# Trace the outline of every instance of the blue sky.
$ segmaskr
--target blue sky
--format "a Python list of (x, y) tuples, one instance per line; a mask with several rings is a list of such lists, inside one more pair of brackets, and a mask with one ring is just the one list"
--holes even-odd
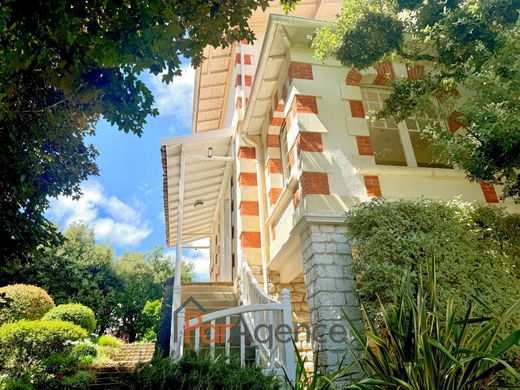
[[(83, 221), (94, 228), (98, 242), (108, 242), (119, 256), (126, 251), (148, 251), (159, 244), (165, 246), (165, 228), (163, 204), (162, 173), (160, 146), (160, 139), (185, 134), (191, 133), (191, 124), (194, 76), (194, 71), (186, 61), (183, 66), (183, 75), (174, 79), (170, 85), (163, 84), (159, 76), (143, 75), (142, 79), (152, 91), (160, 116), (153, 118), (149, 118), (141, 137), (119, 131), (104, 120), (97, 124), (97, 135), (88, 140), (100, 151), (97, 161), (101, 174), (90, 179), (82, 185), (84, 196), (78, 201), (65, 197), (51, 200), (51, 207), (46, 215), (63, 230), (72, 222)], [(198, 281), (207, 279), (207, 251), (185, 251), (185, 255), (194, 262)], [(165, 253), (174, 253), (170, 249)]]

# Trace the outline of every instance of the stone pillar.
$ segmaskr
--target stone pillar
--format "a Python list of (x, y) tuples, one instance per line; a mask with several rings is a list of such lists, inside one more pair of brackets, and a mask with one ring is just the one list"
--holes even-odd
[(319, 224), (310, 224), (301, 234), (301, 243), (303, 254), (304, 277), (307, 290), (309, 312), (311, 325), (316, 336), (313, 340), (314, 348), (319, 348), (319, 364), (325, 372), (331, 372), (337, 370), (342, 359), (344, 365), (350, 364), (353, 359), (346, 344), (347, 342), (353, 350), (359, 350), (359, 346), (355, 341), (351, 329), (344, 317), (343, 310), (357, 323), (358, 327), (362, 330), (360, 306), (355, 290), (354, 273), (352, 269), (352, 257), (344, 226)]

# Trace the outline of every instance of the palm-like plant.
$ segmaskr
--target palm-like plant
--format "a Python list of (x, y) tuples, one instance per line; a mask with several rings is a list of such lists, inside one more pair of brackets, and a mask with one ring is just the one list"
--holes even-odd
[[(497, 371), (506, 370), (518, 381), (520, 376), (503, 357), (510, 348), (520, 342), (520, 329), (514, 332), (497, 344), (496, 336), (500, 327), (520, 305), (520, 300), (505, 313), (499, 317), (474, 317), (474, 304), (470, 304), (463, 317), (458, 316), (453, 298), (447, 301), (445, 313), (438, 312), (435, 271), (433, 261), (429, 274), (429, 294), (425, 292), (421, 281), (416, 293), (408, 279), (403, 283), (393, 303), (386, 307), (381, 304), (382, 320), (379, 325), (364, 310), (367, 329), (363, 334), (347, 316), (346, 317), (356, 338), (365, 348), (362, 356), (358, 356), (357, 361), (366, 376), (365, 380), (349, 386), (353, 389), (380, 388), (391, 388), (415, 390), (439, 390), (480, 389), (494, 386)], [(367, 383), (367, 379), (379, 381), (384, 384)], [(517, 383), (508, 387), (519, 388)]]

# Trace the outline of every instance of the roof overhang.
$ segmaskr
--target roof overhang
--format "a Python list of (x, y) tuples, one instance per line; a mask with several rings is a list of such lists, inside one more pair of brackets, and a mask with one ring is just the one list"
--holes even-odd
[(235, 133), (234, 129), (223, 129), (215, 131), (171, 138), (161, 140), (161, 147), (163, 174), (164, 203), (167, 246), (175, 246), (178, 242), (183, 243), (190, 242), (209, 237), (212, 233), (214, 222), (218, 213), (218, 206), (220, 199), (225, 195), (226, 185), (229, 181), (233, 160), (233, 138)]
[(317, 28), (322, 27), (327, 21), (289, 16), (277, 15), (271, 15), (269, 21), (258, 64), (249, 100), (244, 117), (242, 131), (249, 135), (256, 135), (260, 134), (269, 115), (268, 114), (274, 92), (278, 84), (278, 75), (286, 64), (287, 58), (287, 50), (291, 47), (299, 47), (310, 48), (312, 42), (310, 37)]

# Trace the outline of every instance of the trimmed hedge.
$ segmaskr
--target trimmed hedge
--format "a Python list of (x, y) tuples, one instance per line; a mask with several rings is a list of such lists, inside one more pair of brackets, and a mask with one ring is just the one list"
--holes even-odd
[(101, 335), (98, 340), (98, 344), (99, 346), (110, 347), (120, 347), (124, 344), (123, 341), (113, 336), (109, 335)]
[(47, 292), (41, 288), (36, 286), (23, 284), (14, 284), (0, 288), (0, 295), (4, 294), (7, 301), (7, 306), (0, 308), (0, 324), (22, 320), (38, 320), (47, 312), (54, 307), (54, 302)]
[(47, 321), (52, 321), (57, 320), (68, 321), (80, 326), (90, 334), (96, 329), (96, 322), (94, 312), (89, 308), (81, 304), (63, 304), (55, 307), (49, 311), (43, 316), (42, 320)]
[(18, 362), (25, 362), (45, 358), (54, 353), (69, 353), (72, 348), (71, 342), (81, 340), (88, 337), (88, 333), (82, 328), (72, 323), (64, 321), (27, 321), (23, 320), (18, 322), (6, 324), (0, 326), (0, 368), (13, 359)]
[(97, 350), (95, 346), (91, 344), (84, 343), (80, 343), (82, 344), (75, 345), (72, 350), (71, 355), (79, 359), (88, 356), (90, 356), (94, 358), (97, 356)]

